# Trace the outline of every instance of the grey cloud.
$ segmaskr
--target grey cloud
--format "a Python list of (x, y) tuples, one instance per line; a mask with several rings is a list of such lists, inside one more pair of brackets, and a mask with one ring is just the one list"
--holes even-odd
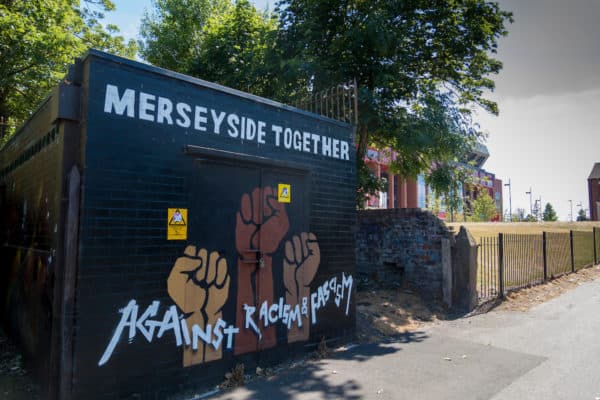
[(600, 87), (600, 0), (499, 0), (502, 9), (509, 10), (514, 13), (515, 22), (509, 26), (509, 36), (501, 40), (499, 52), (497, 56), (504, 64), (504, 69), (495, 79), (497, 83), (497, 94), (502, 97), (506, 96), (525, 97), (583, 91)]

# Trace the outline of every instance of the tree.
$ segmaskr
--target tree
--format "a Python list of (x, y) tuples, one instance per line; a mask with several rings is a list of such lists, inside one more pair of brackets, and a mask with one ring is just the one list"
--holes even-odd
[(134, 42), (125, 43), (122, 37), (114, 35), (118, 32), (116, 26), (108, 26), (105, 31), (100, 22), (103, 16), (102, 12), (114, 9), (113, 3), (107, 0), (85, 1), (81, 4), (76, 0), (15, 0), (13, 1), (0, 1), (0, 120), (7, 121), (9, 127), (0, 133), (5, 136), (15, 130), (15, 126), (29, 116), (48, 92), (65, 73), (68, 66), (89, 47), (115, 52), (127, 56), (134, 56), (136, 49)]
[(543, 212), (543, 216), (542, 217), (543, 221), (557, 221), (558, 217), (553, 207), (550, 203), (547, 203)]
[(304, 81), (300, 82), (301, 77), (297, 71), (284, 62), (285, 56), (282, 48), (277, 45), (278, 27), (276, 14), (268, 12), (260, 12), (247, 0), (155, 0), (153, 12), (145, 15), (142, 22), (140, 34), (145, 41), (140, 43), (142, 57), (153, 64), (258, 95), (278, 100), (290, 99), (298, 91), (306, 92), (308, 83)]
[(189, 73), (194, 59), (198, 53), (198, 48), (202, 39), (202, 32), (209, 18), (216, 15), (225, 16), (231, 9), (231, 2), (227, 0), (152, 0), (153, 7), (151, 11), (146, 11), (141, 21), (140, 34), (143, 40), (139, 42), (141, 56), (152, 64), (180, 72)]
[(257, 17), (254, 9), (242, 0), (232, 5), (231, 0), (155, 0), (153, 12), (146, 15), (142, 23), (141, 35), (145, 40), (140, 54), (149, 62), (289, 103), (343, 82), (357, 79), (359, 88), (358, 157), (358, 204), (380, 187), (362, 163), (367, 147), (390, 148), (399, 155), (391, 165), (391, 172), (415, 179), (419, 173), (428, 172), (427, 181), (440, 194), (456, 193), (457, 181), (456, 167), (482, 135), (471, 122), (471, 113), (476, 106), (497, 114), (497, 104), (484, 98), (483, 92), (495, 86), (489, 76), (501, 70), (501, 63), (490, 56), (496, 52), (498, 38), (506, 34), (505, 24), (513, 19), (511, 13), (500, 10), (497, 3), (485, 0), (456, 1), (452, 0), (361, 1), (355, 0), (281, 0), (277, 6), (279, 21), (278, 30), (273, 33), (270, 16)]
[(537, 222), (538, 220), (539, 219), (535, 216), (531, 214), (527, 214), (526, 218), (525, 216), (525, 221), (528, 222)]
[(525, 211), (525, 209), (521, 208), (517, 208), (516, 211), (517, 212), (513, 214), (513, 221), (520, 222), (526, 220)]
[(492, 198), (488, 193), (484, 191), (479, 193), (478, 197), (473, 201), (473, 209), (472, 220), (476, 222), (481, 222), (490, 221), (496, 213), (496, 209), (494, 200)]
[(273, 68), (273, 63), (266, 57), (273, 57), (277, 28), (277, 21), (272, 14), (258, 12), (254, 6), (247, 0), (238, 0), (229, 12), (225, 14), (215, 13), (207, 19), (202, 31), (202, 38), (196, 42), (197, 52), (190, 61), (189, 73), (198, 77), (259, 95), (273, 97), (277, 95), (278, 89), (277, 83), (278, 79)]
[(582, 208), (578, 211), (577, 219), (575, 220), (580, 221), (586, 221), (588, 220), (586, 212), (586, 210)]
[(427, 181), (440, 192), (449, 192), (456, 162), (462, 160), (480, 134), (474, 127), (470, 118), (473, 107), (478, 106), (497, 114), (497, 105), (483, 97), (484, 90), (493, 89), (494, 83), (488, 76), (501, 70), (501, 63), (489, 55), (496, 52), (498, 38), (506, 34), (505, 24), (512, 19), (511, 13), (500, 10), (497, 3), (483, 0), (461, 1), (408, 0), (403, 2), (384, 0), (367, 1), (347, 0), (281, 0), (277, 8), (281, 14), (280, 45), (289, 56), (287, 62), (300, 67), (315, 91), (326, 88), (334, 82), (343, 82), (356, 77), (359, 88), (358, 162), (362, 163), (365, 152), (369, 146), (393, 149), (399, 155), (392, 165), (392, 171), (413, 179), (420, 172), (429, 171), (435, 162), (436, 166)]

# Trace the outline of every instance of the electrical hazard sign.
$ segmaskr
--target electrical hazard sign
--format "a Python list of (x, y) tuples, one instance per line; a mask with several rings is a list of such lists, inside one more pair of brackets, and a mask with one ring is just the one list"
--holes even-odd
[(290, 203), (291, 201), (291, 185), (289, 184), (284, 184), (280, 183), (279, 185), (278, 183), (278, 202), (283, 203)]
[(183, 208), (168, 208), (167, 225), (167, 240), (187, 240), (187, 222), (188, 210)]

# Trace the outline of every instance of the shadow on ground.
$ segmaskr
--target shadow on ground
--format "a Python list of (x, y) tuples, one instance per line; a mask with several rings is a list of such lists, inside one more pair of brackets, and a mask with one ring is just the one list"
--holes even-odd
[(379, 357), (385, 356), (402, 351), (402, 344), (425, 341), (429, 337), (424, 331), (408, 331), (401, 334), (388, 336), (383, 342), (344, 346), (327, 354), (327, 363), (322, 360), (313, 360), (302, 362), (291, 368), (284, 369), (275, 376), (268, 378), (254, 380), (243, 387), (231, 391), (215, 395), (222, 399), (233, 400), (261, 398), (283, 400), (301, 398), (309, 399), (317, 396), (324, 399), (361, 399), (365, 389), (354, 379), (343, 379), (341, 375), (327, 367), (333, 362), (340, 361), (354, 363), (361, 363)]

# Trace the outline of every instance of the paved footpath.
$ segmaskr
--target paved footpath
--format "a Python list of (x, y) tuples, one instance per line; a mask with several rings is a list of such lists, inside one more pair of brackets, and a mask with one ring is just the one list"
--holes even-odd
[(333, 353), (330, 358), (285, 371), (272, 378), (257, 380), (244, 387), (214, 395), (210, 399), (230, 400), (249, 399), (283, 400), (289, 399), (369, 399), (454, 400), (485, 399), (502, 400), (531, 399), (600, 400), (600, 279), (585, 284), (559, 297), (525, 312), (495, 312), (448, 322), (405, 336), (403, 340), (392, 343), (361, 345)]

